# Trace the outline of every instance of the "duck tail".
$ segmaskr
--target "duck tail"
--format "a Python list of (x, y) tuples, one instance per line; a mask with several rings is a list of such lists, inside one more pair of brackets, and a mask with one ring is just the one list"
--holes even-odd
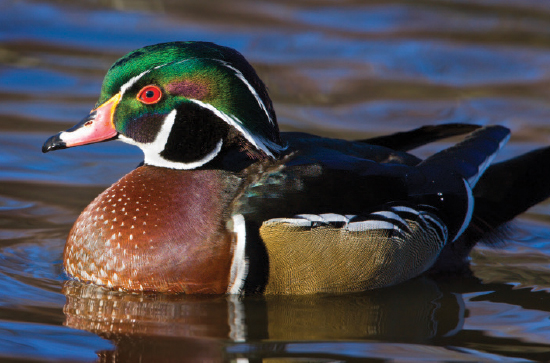
[(468, 255), (477, 242), (494, 245), (500, 243), (509, 236), (510, 230), (508, 223), (517, 216), (536, 204), (541, 202), (550, 197), (550, 147), (545, 147), (490, 166), (479, 180), (473, 191), (475, 202), (475, 208), (471, 222), (466, 230), (458, 240), (451, 244), (447, 244), (430, 271), (434, 276), (442, 276), (450, 274), (466, 274), (470, 272), (468, 268)]
[(497, 125), (480, 128), (473, 132), (463, 141), (451, 147), (436, 153), (418, 165), (422, 167), (439, 168), (457, 173), (466, 181), (471, 188), (475, 187), (479, 179), (484, 173), (501, 148), (503, 147), (510, 137), (510, 130), (502, 126)]
[(431, 156), (417, 165), (418, 170), (424, 179), (414, 184), (409, 194), (416, 196), (418, 203), (432, 206), (439, 210), (442, 218), (449, 229), (449, 241), (456, 241), (468, 228), (474, 214), (475, 206), (475, 199), (473, 193), (473, 189), (496, 155), (509, 138), (510, 132), (507, 128), (500, 126), (491, 126), (477, 129), (461, 142), (447, 149), (441, 151)]
[(469, 229), (468, 238), (474, 242), (481, 240), (490, 243), (498, 239), (498, 233), (495, 239), (495, 232), (502, 232), (502, 228), (508, 222), (534, 205), (541, 202), (550, 197), (550, 146), (532, 151), (509, 160), (492, 165), (480, 179), (473, 191), (476, 203), (473, 223)]

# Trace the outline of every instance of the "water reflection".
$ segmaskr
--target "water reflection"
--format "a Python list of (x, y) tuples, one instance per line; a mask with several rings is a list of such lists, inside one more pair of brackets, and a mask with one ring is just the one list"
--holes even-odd
[[(63, 291), (67, 298), (64, 310), (66, 316), (65, 325), (95, 333), (114, 342), (117, 348), (115, 353), (104, 353), (112, 358), (144, 357), (164, 345), (170, 346), (171, 353), (162, 357), (167, 359), (188, 350), (190, 344), (199, 343), (198, 356), (189, 357), (189, 361), (204, 359), (204, 353), (200, 347), (207, 346), (209, 360), (222, 354), (223, 345), (227, 348), (224, 354), (236, 353), (242, 347), (241, 342), (261, 349), (261, 354), (268, 355), (277, 344), (266, 342), (314, 341), (372, 339), (412, 343), (425, 343), (435, 338), (453, 335), (462, 328), (465, 316), (464, 302), (459, 294), (442, 291), (435, 282), (427, 278), (420, 278), (400, 286), (360, 294), (344, 295), (282, 296), (254, 296), (245, 298), (234, 296), (181, 296), (130, 294), (110, 291), (96, 286), (83, 284), (73, 281), (66, 282)], [(170, 341), (181, 339), (181, 344), (168, 343), (160, 337), (170, 337)]]
[[(241, 357), (264, 359), (270, 358), (287, 359), (299, 357), (321, 362), (329, 358), (351, 360), (369, 358), (423, 357), (428, 354), (441, 360), (478, 361), (480, 356), (501, 361), (517, 361), (503, 356), (540, 360), (550, 353), (550, 297), (542, 291), (534, 301), (532, 291), (499, 284), (483, 284), (475, 278), (435, 281), (425, 276), (397, 286), (358, 294), (297, 296), (199, 296), (147, 294), (126, 294), (72, 281), (66, 281), (63, 291), (67, 299), (64, 309), (66, 326), (89, 331), (112, 341), (116, 348), (98, 352), (102, 361), (167, 361), (178, 358), (187, 361), (224, 361)], [(521, 336), (530, 342), (521, 342), (516, 336)], [(448, 350), (449, 344), (458, 348)]]
[(232, 336), (237, 337), (244, 323), (238, 319), (238, 310), (242, 308), (238, 298), (230, 296), (156, 295), (130, 294), (112, 291), (93, 285), (84, 284), (74, 281), (66, 281), (63, 291), (67, 298), (64, 310), (66, 317), (65, 325), (72, 327), (91, 331), (106, 337), (125, 335), (167, 336), (191, 338), (204, 337), (227, 339)]

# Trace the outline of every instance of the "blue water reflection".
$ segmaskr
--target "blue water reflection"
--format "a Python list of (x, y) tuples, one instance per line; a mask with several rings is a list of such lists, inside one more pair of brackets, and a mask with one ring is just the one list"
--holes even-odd
[(61, 361), (90, 361), (94, 360), (98, 357), (94, 351), (98, 349), (108, 349), (112, 348), (112, 344), (107, 341), (85, 331), (72, 330), (69, 335), (67, 328), (58, 326), (24, 323), (0, 322), (0, 352), (5, 357), (34, 360), (39, 361), (45, 358), (50, 361), (56, 360)]
[[(187, 25), (162, 17), (136, 11), (92, 10), (84, 11), (74, 6), (60, 7), (52, 4), (17, 1), (4, 5), (7, 9), (0, 14), (0, 40), (7, 41), (23, 41), (30, 39), (40, 42), (58, 43), (75, 49), (92, 48), (98, 49), (103, 51), (110, 50), (120, 51), (121, 46), (125, 48), (125, 52), (144, 45), (176, 40), (180, 40), (183, 33), (187, 39), (215, 40), (238, 48), (237, 43), (231, 41), (227, 35), (209, 29), (196, 23)], [(12, 31), (17, 28), (17, 32)]]

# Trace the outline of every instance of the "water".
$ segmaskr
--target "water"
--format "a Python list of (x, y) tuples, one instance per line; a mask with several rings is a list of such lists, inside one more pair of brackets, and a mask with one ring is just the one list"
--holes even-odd
[[(305, 131), (333, 137), (362, 138), (445, 122), (500, 123), (512, 129), (514, 135), (500, 158), (513, 156), (550, 143), (550, 3), (532, 0), (327, 1), (139, 1), (0, 1), (0, 359), (8, 361), (217, 361), (322, 362), (334, 361), (459, 362), (550, 361), (550, 203), (542, 203), (520, 217), (508, 242), (499, 249), (480, 246), (472, 253), (473, 276), (434, 281), (424, 277), (391, 288), (343, 296), (245, 298), (188, 296), (128, 295), (67, 281), (60, 262), (65, 237), (80, 211), (100, 192), (142, 161), (138, 150), (121, 143), (106, 143), (46, 154), (39, 152), (45, 138), (78, 122), (95, 105), (104, 73), (113, 61), (130, 50), (149, 44), (177, 40), (208, 40), (239, 49), (253, 64), (270, 89), (282, 129)], [(437, 144), (417, 151), (424, 156), (442, 146)]]

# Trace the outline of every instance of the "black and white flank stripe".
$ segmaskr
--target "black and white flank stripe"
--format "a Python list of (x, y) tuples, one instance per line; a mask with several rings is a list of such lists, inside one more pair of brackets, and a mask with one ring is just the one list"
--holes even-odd
[(306, 228), (331, 227), (353, 232), (386, 231), (390, 230), (397, 240), (403, 240), (403, 236), (412, 234), (414, 228), (435, 233), (442, 247), (446, 244), (448, 237), (448, 231), (446, 226), (434, 213), (430, 211), (428, 206), (417, 206), (417, 209), (410, 206), (395, 204), (381, 210), (362, 215), (318, 214), (303, 214), (297, 215), (292, 218), (286, 218), (272, 219), (264, 223), (279, 223), (288, 224), (298, 227)]

